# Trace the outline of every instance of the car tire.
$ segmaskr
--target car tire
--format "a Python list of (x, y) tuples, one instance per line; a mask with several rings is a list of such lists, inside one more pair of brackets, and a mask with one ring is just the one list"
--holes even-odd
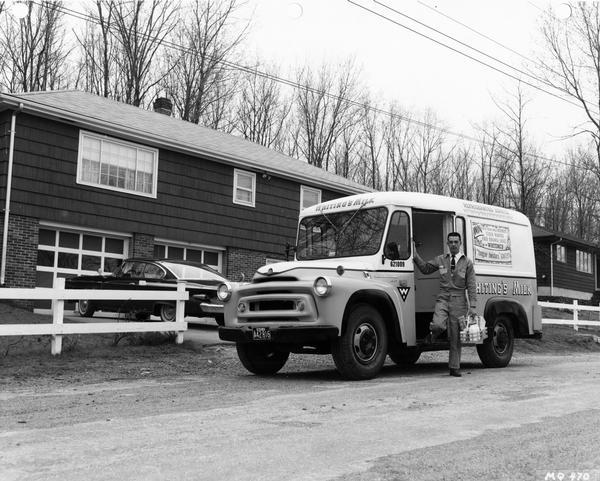
[(374, 378), (380, 371), (385, 361), (387, 353), (388, 336), (384, 322), (378, 310), (368, 304), (359, 304), (354, 306), (349, 314), (344, 331), (332, 344), (332, 356), (338, 370), (344, 379), (355, 380), (362, 380)]
[(175, 306), (167, 304), (161, 304), (160, 307), (159, 311), (159, 315), (161, 319), (161, 321), (166, 322), (174, 322), (176, 319), (176, 310)]
[(488, 326), (488, 337), (483, 343), (476, 346), (479, 357), (485, 367), (498, 368), (507, 366), (511, 360), (514, 347), (514, 332), (512, 324), (508, 317), (500, 315)]
[(252, 373), (259, 375), (273, 375), (279, 371), (287, 362), (290, 352), (279, 350), (271, 343), (262, 343), (258, 344), (246, 343), (237, 343), (236, 347), (239, 359), (245, 368)]
[(400, 347), (402, 348), (390, 349), (388, 353), (390, 358), (396, 365), (404, 367), (409, 367), (414, 365), (418, 360), (421, 354), (421, 350), (417, 347)]
[(88, 300), (84, 299), (80, 299), (77, 303), (77, 308), (78, 314), (82, 317), (92, 317), (95, 311), (95, 309), (92, 303)]

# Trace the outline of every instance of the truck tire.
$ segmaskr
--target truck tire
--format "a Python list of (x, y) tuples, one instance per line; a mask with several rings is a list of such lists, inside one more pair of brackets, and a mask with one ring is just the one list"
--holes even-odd
[(269, 343), (251, 344), (253, 343), (237, 343), (236, 346), (238, 356), (244, 367), (249, 371), (258, 375), (272, 375), (278, 372), (286, 363), (289, 357), (289, 352), (277, 350), (273, 344)]
[(504, 367), (508, 365), (512, 357), (514, 346), (514, 332), (512, 324), (509, 318), (503, 315), (499, 315), (488, 327), (488, 337), (483, 343), (476, 346), (479, 357), (484, 366), (494, 368)]
[(418, 360), (421, 354), (421, 350), (417, 347), (400, 347), (402, 348), (390, 349), (388, 353), (390, 358), (396, 365), (404, 367), (408, 367), (414, 365)]
[(379, 312), (371, 306), (366, 304), (359, 304), (354, 306), (349, 314), (343, 334), (332, 343), (332, 355), (336, 366), (343, 378), (351, 380), (362, 380), (374, 378), (380, 371), (384, 363), (387, 352), (388, 337), (384, 322)]

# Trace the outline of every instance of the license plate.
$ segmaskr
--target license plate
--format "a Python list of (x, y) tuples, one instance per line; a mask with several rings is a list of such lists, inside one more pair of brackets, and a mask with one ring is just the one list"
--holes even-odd
[(271, 332), (268, 328), (264, 327), (261, 327), (257, 328), (253, 328), (252, 331), (253, 340), (262, 340), (267, 341), (271, 340)]

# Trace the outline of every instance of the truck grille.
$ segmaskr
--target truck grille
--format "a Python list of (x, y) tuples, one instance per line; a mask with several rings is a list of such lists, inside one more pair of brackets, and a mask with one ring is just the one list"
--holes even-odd
[(259, 301), (254, 301), (249, 304), (249, 311), (274, 311), (285, 310), (289, 311), (295, 309), (295, 301), (291, 300), (263, 300)]

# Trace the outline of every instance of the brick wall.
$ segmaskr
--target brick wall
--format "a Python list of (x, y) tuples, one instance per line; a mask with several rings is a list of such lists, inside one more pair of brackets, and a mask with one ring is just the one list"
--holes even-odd
[[(37, 249), (39, 238), (39, 223), (37, 219), (19, 215), (11, 214), (9, 220), (5, 282), (5, 287), (16, 287), (33, 288), (36, 284)], [(15, 300), (13, 304), (28, 309), (33, 309), (33, 301), (21, 300)]]
[(260, 252), (242, 249), (229, 248), (226, 255), (224, 270), (225, 275), (232, 281), (240, 281), (242, 272), (245, 276), (245, 280), (250, 280), (253, 276), (256, 270), (261, 266), (265, 265), (266, 258), (275, 259), (278, 257)]
[(134, 233), (132, 242), (129, 248), (129, 256), (132, 257), (148, 258), (152, 258), (154, 254), (154, 236), (146, 234), (138, 233)]

